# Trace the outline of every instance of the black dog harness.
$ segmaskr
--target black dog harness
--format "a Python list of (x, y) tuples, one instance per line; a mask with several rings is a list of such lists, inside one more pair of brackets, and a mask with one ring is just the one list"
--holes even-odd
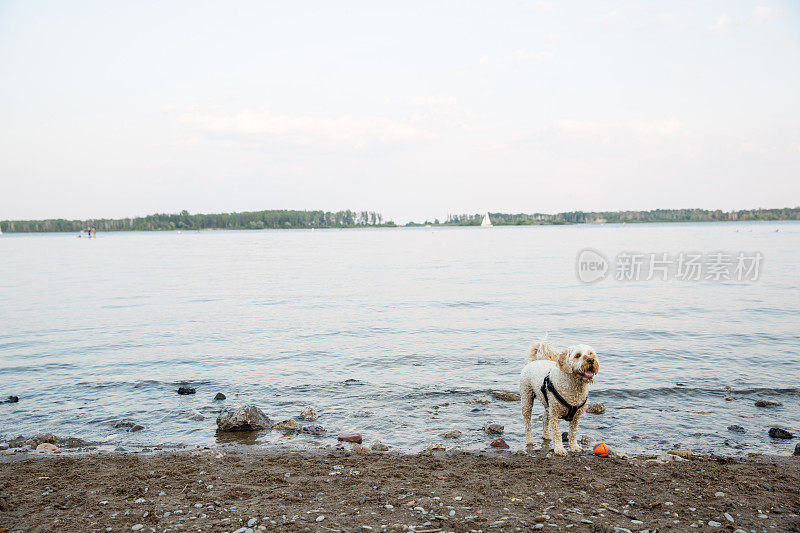
[(545, 407), (547, 407), (549, 402), (547, 393), (548, 389), (553, 395), (568, 411), (567, 415), (562, 418), (566, 421), (571, 422), (578, 410), (582, 408), (586, 403), (588, 399), (588, 395), (580, 405), (574, 406), (568, 403), (557, 391), (553, 385), (549, 377), (549, 373), (544, 379), (541, 389), (541, 391), (545, 401)]

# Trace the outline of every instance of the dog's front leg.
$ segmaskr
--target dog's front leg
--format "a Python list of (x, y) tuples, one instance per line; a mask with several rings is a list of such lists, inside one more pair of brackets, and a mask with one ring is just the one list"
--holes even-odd
[(554, 414), (552, 412), (549, 416), (550, 424), (550, 434), (552, 438), (552, 442), (553, 450), (554, 454), (561, 456), (568, 455), (563, 445), (559, 430), (559, 423), (560, 419)]
[(570, 423), (568, 433), (568, 439), (570, 451), (575, 452), (582, 452), (583, 448), (578, 444), (577, 439), (577, 433), (580, 419), (580, 415), (576, 414)]

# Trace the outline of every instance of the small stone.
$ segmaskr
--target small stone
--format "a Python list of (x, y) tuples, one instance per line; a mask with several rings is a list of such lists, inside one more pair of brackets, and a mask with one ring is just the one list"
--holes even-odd
[[(800, 443), (798, 443), (795, 447), (793, 454), (795, 456), (800, 456)], [(2, 449), (1, 447), (0, 449)]]
[(463, 497), (461, 496), (456, 496), (455, 498), (454, 496), (454, 501), (462, 501), (463, 499)]
[(300, 429), (300, 425), (295, 420), (291, 419), (287, 419), (277, 423), (274, 427), (274, 429), (292, 431), (296, 431)]
[(496, 398), (503, 401), (511, 402), (520, 401), (520, 394), (512, 392), (500, 391), (492, 391), (492, 395)]
[(482, 429), (488, 434), (502, 434), (504, 431), (504, 426), (499, 424), (487, 423)]
[(593, 522), (591, 520), (585, 519), (581, 519), (581, 523), (588, 524), (592, 524)]
[(37, 451), (41, 450), (48, 451), (52, 451), (54, 452), (58, 450), (57, 446), (51, 443), (47, 442), (41, 442), (36, 448)]
[(585, 446), (589, 444), (590, 442), (590, 440), (588, 436), (586, 435), (582, 435), (579, 441), (580, 444)]
[(725, 493), (720, 491), (716, 492), (715, 492), (714, 496), (717, 497), (724, 497), (725, 495)]
[(337, 440), (340, 441), (358, 443), (358, 444), (362, 443), (362, 435), (359, 433), (343, 433), (338, 435)]
[(548, 515), (540, 515), (538, 516), (537, 516), (533, 519), (537, 522), (544, 522), (550, 519), (550, 516)]
[(184, 386), (182, 386), (178, 388), (177, 393), (180, 395), (189, 395), (194, 394), (196, 393), (196, 389), (190, 387)]
[(327, 431), (326, 431), (324, 427), (317, 425), (313, 425), (311, 426), (305, 426), (300, 429), (300, 433), (305, 434), (317, 436), (325, 435)]
[(708, 526), (713, 527), (720, 527), (722, 524), (719, 522), (711, 520), (710, 519), (707, 523)]
[(319, 416), (316, 410), (313, 407), (309, 406), (302, 411), (300, 415), (303, 419), (308, 421), (312, 421), (316, 420)]
[(258, 521), (257, 518), (252, 518), (247, 522), (247, 526), (249, 527), (253, 527)]
[(456, 514), (455, 510), (450, 510), (448, 514), (449, 514), (450, 517), (456, 516), (454, 515)]
[(370, 451), (370, 448), (366, 446), (360, 444), (356, 444), (352, 449), (353, 451), (362, 452), (366, 451)]
[(19, 401), (19, 400), (18, 396), (16, 396), (10, 395), (6, 401), (5, 399), (5, 403), (18, 403)]
[(442, 451), (446, 450), (446, 448), (444, 444), (440, 443), (433, 443), (428, 447), (428, 451)]
[(795, 438), (793, 434), (781, 428), (774, 427), (770, 429), (768, 433), (771, 438), (780, 439), (790, 439)]
[(139, 425), (137, 424), (130, 428), (129, 432), (137, 432), (145, 429), (144, 426)]
[(746, 433), (746, 429), (739, 425), (731, 425), (726, 428), (730, 431), (738, 433)]
[(247, 405), (239, 408), (234, 411), (227, 411), (220, 413), (217, 419), (218, 431), (253, 431), (272, 428), (272, 424), (270, 420), (260, 409), (253, 405)]
[(453, 430), (449, 431), (439, 435), (442, 438), (452, 438), (454, 439), (460, 437), (462, 434), (462, 432), (457, 430)]
[(325, 518), (325, 516), (323, 515), (321, 515), (316, 518), (316, 522), (322, 522)]
[(760, 400), (755, 401), (755, 406), (760, 407), (774, 407), (781, 406), (782, 404), (778, 402), (770, 401), (762, 399), (758, 399)]
[(592, 414), (603, 414), (606, 409), (605, 405), (602, 403), (592, 403), (587, 406), (586, 411)]
[(4, 442), (0, 442), (0, 451), (7, 450), (9, 449), (9, 447), (8, 443)]
[(145, 525), (141, 524), (136, 524), (130, 528), (133, 531), (139, 531), (143, 529)]
[(511, 447), (506, 443), (505, 439), (499, 438), (494, 440), (490, 443), (491, 448), (492, 447), (497, 448), (502, 448), (507, 449)]
[(384, 451), (388, 451), (389, 447), (387, 445), (380, 441), (374, 441), (371, 445), (371, 450), (373, 451), (377, 451), (381, 452)]
[(222, 393), (218, 393), (214, 396), (214, 400), (224, 400), (226, 399), (226, 395)]
[(727, 521), (731, 522), (732, 523), (734, 522), (734, 518), (729, 513), (725, 512), (723, 515)]
[(119, 422), (114, 425), (114, 428), (131, 428), (136, 424), (132, 422), (128, 422), (122, 421), (124, 422)]

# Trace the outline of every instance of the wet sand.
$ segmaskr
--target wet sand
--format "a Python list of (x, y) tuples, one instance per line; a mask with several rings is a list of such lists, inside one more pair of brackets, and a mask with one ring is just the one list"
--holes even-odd
[(137, 454), (52, 455), (37, 452), (3, 456), (0, 466), (0, 530), (17, 531), (232, 531), (251, 525), (253, 531), (402, 531), (410, 525), (416, 531), (523, 531), (539, 527), (543, 530), (599, 531), (632, 530), (709, 530), (800, 531), (800, 458), (758, 457), (746, 460), (716, 457), (698, 457), (661, 463), (644, 458), (628, 459), (582, 455), (563, 458), (504, 452), (415, 455), (337, 450), (328, 452), (247, 450), (243, 447), (218, 447), (190, 451)]

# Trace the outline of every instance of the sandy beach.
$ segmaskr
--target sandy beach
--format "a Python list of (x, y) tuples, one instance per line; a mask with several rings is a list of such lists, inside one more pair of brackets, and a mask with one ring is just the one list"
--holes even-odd
[(249, 531), (391, 531), (439, 532), (552, 530), (591, 531), (693, 530), (800, 531), (800, 462), (799, 458), (756, 457), (745, 460), (717, 457), (654, 459), (600, 458), (586, 454), (562, 458), (515, 452), (404, 454), (347, 451), (268, 451), (226, 446), (150, 454), (94, 454), (74, 456), (32, 452), (4, 456), (0, 466), (0, 531)]

